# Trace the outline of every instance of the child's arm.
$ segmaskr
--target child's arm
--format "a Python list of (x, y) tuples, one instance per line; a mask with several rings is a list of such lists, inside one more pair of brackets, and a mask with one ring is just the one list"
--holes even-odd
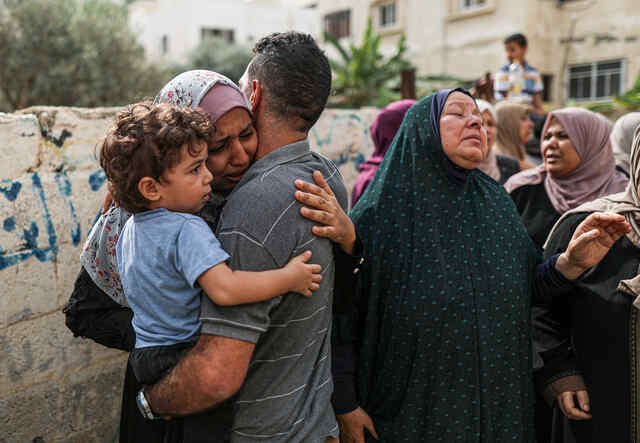
[(287, 265), (281, 269), (258, 272), (234, 271), (225, 263), (221, 263), (205, 271), (197, 280), (200, 285), (212, 301), (219, 305), (234, 305), (258, 302), (290, 292), (297, 292), (306, 296), (311, 296), (313, 291), (319, 288), (318, 282), (323, 278), (320, 274), (322, 269), (320, 265), (306, 263), (311, 256), (311, 251), (307, 251), (302, 254), (291, 259)]

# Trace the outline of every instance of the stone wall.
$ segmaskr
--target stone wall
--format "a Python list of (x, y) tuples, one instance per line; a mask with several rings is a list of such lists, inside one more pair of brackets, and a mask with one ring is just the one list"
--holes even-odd
[[(73, 336), (65, 326), (61, 308), (67, 300), (80, 267), (79, 254), (88, 232), (97, 217), (105, 191), (105, 178), (97, 163), (95, 153), (96, 145), (111, 123), (117, 108), (93, 109), (37, 107), (10, 114), (0, 114), (0, 341), (0, 443), (25, 443), (40, 437), (46, 442), (117, 442), (120, 397), (126, 354)], [(372, 150), (368, 128), (376, 113), (375, 109), (357, 111), (327, 110), (310, 134), (312, 145), (339, 165), (350, 190), (357, 176), (357, 166)]]

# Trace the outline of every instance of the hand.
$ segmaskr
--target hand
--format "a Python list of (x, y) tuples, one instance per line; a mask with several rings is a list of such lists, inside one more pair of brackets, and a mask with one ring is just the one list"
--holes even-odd
[(316, 185), (300, 180), (296, 180), (295, 185), (300, 190), (295, 192), (295, 198), (300, 202), (315, 209), (305, 207), (301, 208), (301, 215), (309, 219), (323, 224), (325, 226), (314, 226), (312, 230), (314, 234), (320, 237), (325, 237), (340, 245), (347, 254), (352, 254), (356, 238), (354, 225), (348, 216), (343, 210), (331, 189), (323, 178), (322, 173), (318, 171), (314, 171), (313, 176)]
[(375, 439), (379, 439), (371, 418), (362, 408), (359, 407), (352, 412), (336, 415), (340, 431), (340, 443), (365, 443), (364, 433), (366, 428)]
[[(590, 410), (588, 391), (583, 390), (577, 391), (569, 391), (559, 394), (556, 399), (559, 407), (566, 417), (573, 420), (588, 420), (592, 418), (592, 415), (587, 412)], [(576, 408), (574, 396), (577, 397), (580, 409)]]
[(113, 202), (113, 198), (111, 193), (109, 189), (108, 189), (104, 199), (102, 210), (103, 215), (110, 207)]
[(291, 292), (296, 292), (309, 297), (312, 295), (312, 291), (319, 289), (319, 282), (323, 279), (321, 274), (322, 268), (319, 264), (307, 264), (312, 255), (312, 251), (305, 251), (305, 252), (291, 259), (285, 267), (287, 269), (291, 272), (293, 284), (291, 287)]
[(556, 268), (570, 280), (578, 278), (581, 274), (601, 261), (616, 241), (631, 231), (631, 227), (625, 220), (624, 216), (612, 213), (599, 212), (589, 215), (576, 229), (566, 251), (557, 259)]

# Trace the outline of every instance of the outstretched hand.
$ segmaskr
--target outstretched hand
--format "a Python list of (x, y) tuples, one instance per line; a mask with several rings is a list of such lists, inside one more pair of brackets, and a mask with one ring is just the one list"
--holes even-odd
[(612, 213), (597, 212), (588, 216), (576, 229), (566, 251), (557, 259), (556, 268), (570, 280), (576, 279), (583, 273), (600, 262), (609, 251), (615, 242), (631, 231), (631, 227), (626, 221), (624, 216)]
[(344, 251), (350, 255), (353, 251), (356, 237), (355, 232), (355, 228), (351, 220), (341, 207), (330, 187), (324, 179), (321, 172), (314, 170), (313, 177), (316, 185), (300, 180), (296, 180), (295, 184), (299, 191), (295, 191), (295, 198), (300, 202), (310, 207), (306, 207), (301, 208), (301, 215), (311, 220), (322, 224), (324, 226), (315, 226), (311, 229), (315, 235), (328, 238), (341, 246)]

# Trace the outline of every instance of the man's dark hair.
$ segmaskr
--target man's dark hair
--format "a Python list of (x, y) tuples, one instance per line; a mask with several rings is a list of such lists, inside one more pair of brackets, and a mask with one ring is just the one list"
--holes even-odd
[(299, 132), (307, 132), (314, 125), (323, 111), (330, 93), (331, 83), (331, 70), (327, 57), (317, 45), (312, 36), (293, 31), (282, 33), (274, 33), (260, 39), (253, 48), (254, 57), (248, 69), (249, 81), (258, 80), (265, 86), (265, 98), (270, 112), (281, 118), (290, 120)]
[(519, 33), (515, 33), (515, 34), (510, 35), (504, 40), (504, 44), (507, 44), (513, 42), (524, 48), (528, 46), (528, 43), (526, 38), (523, 34)]
[(215, 128), (208, 114), (202, 109), (181, 108), (167, 103), (154, 105), (150, 101), (131, 105), (117, 115), (114, 127), (110, 129), (100, 147), (100, 164), (106, 175), (114, 201), (127, 211), (137, 213), (148, 209), (148, 202), (139, 191), (138, 184), (143, 177), (151, 177), (159, 181), (163, 180), (163, 173), (180, 162), (183, 145), (187, 145), (189, 154), (196, 157), (203, 148), (194, 142), (200, 141), (207, 142), (214, 136)]

